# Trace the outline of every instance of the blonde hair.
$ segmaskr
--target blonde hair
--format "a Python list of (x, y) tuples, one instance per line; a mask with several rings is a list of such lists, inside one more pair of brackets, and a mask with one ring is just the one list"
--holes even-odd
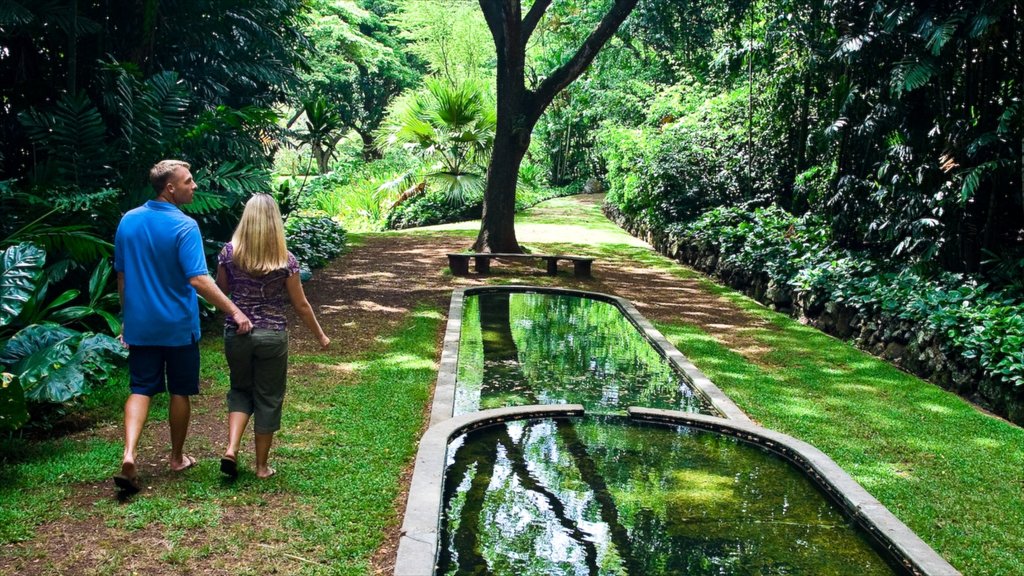
[(162, 160), (154, 165), (149, 172), (149, 177), (151, 185), (154, 190), (158, 195), (166, 188), (167, 184), (178, 168), (190, 169), (190, 165), (186, 162), (178, 160)]
[(276, 201), (268, 194), (259, 193), (252, 196), (247, 202), (240, 221), (232, 237), (233, 250), (232, 261), (236, 267), (253, 276), (262, 276), (279, 269), (286, 268), (288, 264), (288, 257), (281, 214)]

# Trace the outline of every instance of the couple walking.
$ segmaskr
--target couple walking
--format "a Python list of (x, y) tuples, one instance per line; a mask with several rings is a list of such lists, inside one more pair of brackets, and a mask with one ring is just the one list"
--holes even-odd
[(232, 479), (238, 475), (238, 455), (241, 439), (251, 417), (254, 421), (256, 475), (264, 479), (275, 474), (268, 462), (274, 432), (279, 429), (286, 383), (288, 343), (285, 308), (289, 302), (325, 349), (331, 342), (321, 328), (303, 292), (296, 259), (286, 248), (282, 220), (277, 204), (268, 194), (256, 194), (248, 201), (237, 229), (218, 257), (217, 282), (209, 277), (198, 224), (179, 209), (192, 201), (196, 186), (188, 163), (165, 159), (152, 167), (149, 178), (157, 197), (123, 216), (115, 236), (115, 267), (123, 314), (122, 340), (129, 350), (130, 394), (125, 405), (125, 448), (120, 472), (114, 476), (115, 486), (129, 495), (141, 489), (135, 453), (153, 396), (166, 390), (170, 395), (169, 422), (171, 440), (170, 469), (178, 472), (196, 465), (196, 459), (183, 452), (190, 417), (192, 396), (199, 393), (199, 321), (197, 292), (226, 315), (224, 345), (230, 372), (230, 389), (227, 395), (228, 419), (228, 441), (219, 469)]

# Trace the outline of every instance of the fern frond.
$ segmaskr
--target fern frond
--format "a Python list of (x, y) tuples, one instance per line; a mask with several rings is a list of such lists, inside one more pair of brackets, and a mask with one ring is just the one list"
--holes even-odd
[(926, 48), (928, 48), (934, 56), (939, 55), (943, 48), (955, 35), (958, 26), (962, 23), (963, 19), (962, 15), (955, 15), (931, 30), (926, 43)]
[(0, 2), (0, 27), (9, 27), (27, 24), (34, 20), (35, 16), (31, 11), (20, 4), (12, 0), (4, 0)]

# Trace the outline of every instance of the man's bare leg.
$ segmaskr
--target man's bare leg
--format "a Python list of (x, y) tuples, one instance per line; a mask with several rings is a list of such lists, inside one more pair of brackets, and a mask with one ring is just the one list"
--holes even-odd
[(125, 436), (125, 446), (121, 471), (121, 475), (127, 478), (134, 478), (138, 475), (135, 463), (137, 448), (143, 427), (147, 419), (151, 398), (145, 395), (135, 394), (130, 394), (126, 402), (124, 412)]
[(195, 462), (192, 458), (183, 456), (183, 448), (187, 433), (190, 419), (191, 405), (190, 397), (172, 394), (170, 398), (169, 413), (169, 423), (172, 446), (170, 464), (172, 470), (179, 471), (191, 467)]

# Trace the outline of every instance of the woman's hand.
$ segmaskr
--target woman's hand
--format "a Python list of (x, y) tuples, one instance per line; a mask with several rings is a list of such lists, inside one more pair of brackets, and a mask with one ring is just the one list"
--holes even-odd
[(331, 342), (330, 338), (326, 334), (320, 333), (319, 340), (322, 350), (326, 350), (329, 346)]

